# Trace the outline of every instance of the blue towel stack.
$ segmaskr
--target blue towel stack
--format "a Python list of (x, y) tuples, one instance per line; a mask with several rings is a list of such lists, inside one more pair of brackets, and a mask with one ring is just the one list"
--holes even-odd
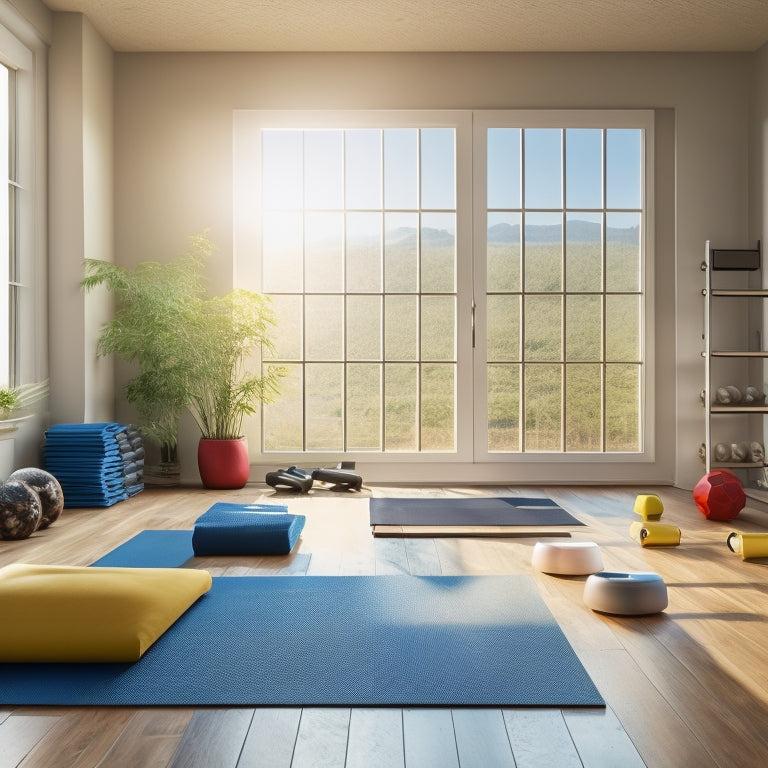
[(131, 497), (144, 488), (143, 480), (144, 462), (145, 451), (144, 453), (143, 442), (140, 432), (134, 426), (127, 426), (114, 436), (120, 448), (122, 458), (126, 492)]
[(45, 469), (56, 477), (62, 487), (66, 507), (106, 507), (128, 498), (143, 488), (143, 448), (142, 453), (142, 477), (137, 473), (135, 450), (130, 450), (129, 427), (112, 423), (64, 424), (53, 425), (47, 430), (44, 453), (45, 459)]

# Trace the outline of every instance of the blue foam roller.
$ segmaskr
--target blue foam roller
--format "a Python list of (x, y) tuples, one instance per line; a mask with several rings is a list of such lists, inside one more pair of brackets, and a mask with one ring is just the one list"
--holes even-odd
[(286, 506), (217, 502), (195, 521), (191, 543), (196, 556), (233, 555), (254, 555), (287, 554), (292, 550), (305, 524), (306, 516), (289, 514)]

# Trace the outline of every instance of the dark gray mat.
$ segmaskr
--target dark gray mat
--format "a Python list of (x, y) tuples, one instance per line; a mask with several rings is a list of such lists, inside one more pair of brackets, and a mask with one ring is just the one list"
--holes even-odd
[(433, 526), (539, 526), (579, 526), (584, 524), (548, 498), (505, 497), (479, 497), (475, 498), (371, 498), (370, 503), (370, 525)]

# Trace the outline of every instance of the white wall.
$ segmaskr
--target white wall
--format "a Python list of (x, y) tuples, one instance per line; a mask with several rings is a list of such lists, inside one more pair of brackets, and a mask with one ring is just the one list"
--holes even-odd
[[(232, 284), (232, 110), (247, 108), (299, 109), (358, 108), (655, 108), (658, 112), (656, 287), (657, 337), (657, 460), (655, 465), (622, 468), (613, 480), (629, 482), (671, 482), (691, 488), (703, 472), (697, 453), (705, 429), (699, 395), (704, 382), (701, 349), (703, 277), (699, 267), (706, 238), (733, 247), (748, 244), (748, 129), (752, 55), (742, 54), (117, 54), (115, 62), (115, 259), (128, 267), (146, 259), (166, 259), (184, 249), (188, 235), (208, 228), (221, 253), (211, 275), (214, 290), (226, 291)], [(512, 480), (518, 471), (513, 464), (489, 470), (472, 466), (453, 468), (449, 479)], [(190, 428), (182, 436), (182, 462), (193, 473), (197, 434)], [(544, 464), (525, 476), (532, 480), (552, 480), (552, 469)], [(423, 478), (423, 467), (400, 467), (400, 480)], [(597, 480), (598, 468), (589, 472), (561, 479)]]
[(113, 361), (97, 357), (95, 347), (101, 325), (109, 318), (110, 306), (104, 294), (84, 295), (80, 287), (85, 257), (113, 260), (113, 125), (112, 121), (113, 53), (82, 14), (58, 13), (54, 16), (50, 66), (50, 220), (50, 299), (51, 418), (53, 422), (94, 422), (112, 420), (114, 411), (115, 389)]

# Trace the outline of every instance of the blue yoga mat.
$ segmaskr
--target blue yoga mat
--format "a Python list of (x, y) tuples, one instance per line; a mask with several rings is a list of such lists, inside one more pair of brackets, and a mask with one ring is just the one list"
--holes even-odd
[(135, 664), (0, 664), (0, 703), (8, 705), (176, 706), (604, 706), (603, 700), (528, 576), (430, 577), (392, 576), (331, 577), (215, 577), (211, 591), (202, 597)]
[(99, 567), (161, 567), (170, 568), (184, 566), (194, 555), (192, 544), (193, 530), (160, 529), (142, 531), (92, 564)]
[(550, 499), (546, 498), (506, 497), (467, 497), (463, 498), (370, 498), (370, 525), (441, 526), (580, 526), (584, 524)]

